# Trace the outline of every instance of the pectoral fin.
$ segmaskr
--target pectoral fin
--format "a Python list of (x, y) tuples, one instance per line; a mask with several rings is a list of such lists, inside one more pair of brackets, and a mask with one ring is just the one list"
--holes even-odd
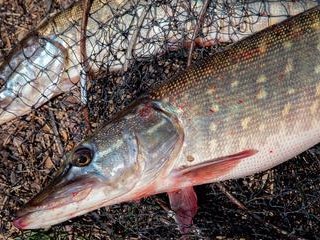
[(197, 212), (198, 207), (197, 204), (197, 197), (195, 192), (192, 186), (191, 186), (172, 192), (168, 192), (169, 199), (171, 208), (175, 213), (175, 220), (179, 227), (180, 233), (185, 234), (189, 232), (191, 227), (193, 218)]
[(189, 185), (197, 185), (206, 183), (211, 182), (221, 176), (225, 175), (244, 159), (255, 155), (258, 151), (253, 149), (249, 149), (238, 153), (209, 160), (202, 163), (196, 164), (197, 165), (183, 167), (179, 169), (175, 169), (172, 174), (175, 183), (182, 186)]
[(189, 232), (193, 217), (194, 217), (197, 211), (197, 197), (192, 186), (206, 183), (214, 181), (217, 178), (226, 174), (244, 159), (254, 155), (259, 151), (250, 149), (238, 153), (213, 159), (191, 166), (187, 166), (173, 170), (171, 177), (172, 182), (175, 187), (179, 186), (183, 188), (168, 193), (171, 207), (175, 214), (175, 219), (179, 227), (180, 231), (184, 234)]

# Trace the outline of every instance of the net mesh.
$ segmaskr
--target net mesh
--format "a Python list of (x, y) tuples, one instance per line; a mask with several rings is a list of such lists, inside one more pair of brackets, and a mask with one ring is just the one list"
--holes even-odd
[[(52, 179), (66, 153), (70, 150), (88, 134), (88, 121), (94, 129), (141, 94), (184, 69), (188, 61), (195, 62), (222, 49), (227, 45), (316, 5), (317, 1), (209, 1), (208, 7), (204, 7), (205, 1), (186, 1), (182, 0), (166, 1), (93, 1), (88, 17), (85, 46), (80, 47), (82, 8), (79, 3), (70, 7), (73, 1), (44, 1), (37, 4), (30, 0), (25, 3), (5, 1), (0, 9), (2, 67), (0, 71), (0, 186), (0, 238), (41, 239), (64, 239), (68, 238), (83, 239), (153, 238), (174, 239), (180, 237), (171, 212), (167, 211), (168, 201), (165, 194), (144, 199), (139, 202), (129, 203), (104, 208), (53, 227), (46, 231), (41, 230), (20, 232), (11, 225), (15, 211)], [(255, 238), (271, 239), (278, 238), (299, 238), (316, 239), (320, 234), (320, 208), (319, 147), (315, 147), (297, 158), (266, 172), (243, 179), (224, 182), (222, 186), (246, 207), (244, 211), (228, 198), (221, 186), (214, 184), (196, 187), (199, 199), (199, 212), (194, 221), (191, 238), (216, 238), (220, 239)], [(42, 18), (49, 18), (42, 23), (38, 24)]]

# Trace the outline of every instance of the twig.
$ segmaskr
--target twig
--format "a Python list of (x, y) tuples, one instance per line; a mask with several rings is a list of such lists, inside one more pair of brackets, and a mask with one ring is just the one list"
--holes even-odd
[(54, 133), (54, 139), (57, 145), (58, 152), (61, 158), (64, 160), (65, 156), (62, 143), (61, 141), (60, 134), (59, 134), (55, 119), (53, 112), (49, 107), (48, 109), (50, 118), (50, 122)]
[(87, 75), (88, 77), (89, 73), (89, 69), (90, 71), (87, 53), (86, 48), (86, 31), (88, 22), (88, 18), (92, 3), (93, 0), (83, 0), (83, 11), (81, 25), (81, 30), (80, 35), (81, 33), (80, 40), (80, 49), (81, 63), (82, 67)]
[(169, 213), (171, 211), (172, 213), (172, 210), (168, 207), (166, 203), (160, 199), (156, 197), (155, 200), (159, 206), (165, 210), (165, 211)]
[(87, 81), (91, 80), (90, 72), (90, 68), (87, 54), (86, 43), (86, 31), (88, 22), (88, 18), (93, 0), (83, 0), (83, 11), (81, 24), (80, 39), (80, 50), (81, 64), (82, 70), (80, 74), (81, 96), (81, 102), (84, 104), (83, 113), (86, 125), (88, 131), (91, 131), (91, 127), (89, 119), (89, 112), (87, 106)]
[(0, 12), (0, 16), (18, 16), (18, 17), (22, 15), (20, 13), (6, 12), (2, 12), (1, 14)]
[(46, 15), (45, 13), (46, 16), (50, 13), (53, 6), (53, 1), (51, 0), (46, 0), (45, 4), (46, 2), (45, 10), (46, 8)]
[[(254, 219), (267, 226), (275, 230), (279, 233), (288, 237), (291, 239), (296, 239), (303, 240), (304, 238), (299, 237), (292, 234), (278, 227), (277, 226), (265, 221), (259, 216), (252, 212), (243, 204), (235, 197), (220, 183), (215, 183), (215, 184), (219, 189), (222, 192), (228, 197), (230, 201), (243, 211), (248, 214)], [(212, 184), (211, 188), (213, 186)]]
[(243, 210), (248, 211), (248, 209), (237, 199), (222, 185), (224, 184), (218, 183), (214, 184), (219, 188), (219, 190), (227, 196), (232, 203), (233, 203), (239, 208)]
[(187, 66), (188, 68), (191, 64), (192, 60), (192, 53), (194, 49), (195, 41), (196, 37), (198, 34), (199, 30), (203, 23), (205, 13), (206, 13), (209, 4), (209, 0), (205, 0), (201, 10), (200, 13), (199, 18), (194, 31), (193, 34), (191, 43), (188, 55)]
[(139, 33), (140, 33), (141, 27), (145, 19), (147, 14), (151, 7), (151, 5), (148, 5), (143, 11), (138, 21), (137, 26), (137, 27), (133, 33), (131, 38), (129, 42), (129, 45), (127, 49), (125, 60), (125, 62), (123, 66), (123, 72), (126, 72), (129, 66), (129, 62), (132, 58), (132, 53), (137, 41)]

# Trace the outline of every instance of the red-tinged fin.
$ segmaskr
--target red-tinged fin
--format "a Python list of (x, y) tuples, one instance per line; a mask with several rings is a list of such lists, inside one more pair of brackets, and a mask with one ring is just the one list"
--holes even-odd
[(231, 170), (244, 159), (250, 157), (254, 155), (259, 151), (250, 149), (238, 153), (227, 156), (217, 158), (195, 165), (175, 170), (174, 177), (177, 183), (181, 183), (185, 181), (192, 183), (191, 185), (197, 185), (205, 183), (213, 180), (228, 173)]
[(13, 223), (14, 226), (19, 229), (24, 229), (28, 226), (27, 225), (23, 220), (22, 218), (18, 218), (14, 220)]
[(197, 212), (198, 207), (197, 204), (197, 197), (195, 192), (192, 186), (191, 186), (172, 192), (168, 192), (169, 199), (171, 208), (175, 213), (175, 220), (179, 227), (180, 233), (185, 234), (189, 232), (193, 221), (193, 218)]

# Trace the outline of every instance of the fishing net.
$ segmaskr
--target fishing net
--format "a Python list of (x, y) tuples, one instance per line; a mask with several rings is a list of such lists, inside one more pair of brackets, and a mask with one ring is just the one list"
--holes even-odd
[[(143, 93), (186, 68), (189, 63), (194, 63), (255, 32), (316, 5), (318, 1), (221, 1), (187, 1), (183, 0), (163, 1), (93, 1), (88, 14), (83, 14), (82, 4), (71, 1), (30, 1), (23, 2), (19, 1), (0, 1), (0, 42), (2, 67), (0, 71), (0, 174), (0, 239), (123, 239), (175, 239), (180, 237), (165, 194), (150, 197), (137, 202), (121, 204), (104, 208), (53, 227), (48, 230), (18, 231), (11, 223), (16, 211), (51, 180), (64, 158), (65, 154), (90, 133), (89, 125), (95, 129)], [(199, 212), (195, 218), (190, 238), (238, 239), (243, 238), (276, 239), (317, 239), (320, 234), (320, 158), (320, 147), (315, 147), (296, 158), (271, 170), (242, 179), (196, 187), (199, 200)], [(88, 22), (86, 26), (83, 21), (87, 16)], [(81, 43), (81, 36), (87, 36)]]

